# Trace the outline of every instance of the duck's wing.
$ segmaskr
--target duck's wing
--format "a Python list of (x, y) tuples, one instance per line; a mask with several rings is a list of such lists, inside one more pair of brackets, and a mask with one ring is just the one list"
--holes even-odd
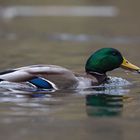
[(25, 82), (34, 79), (36, 77), (41, 77), (47, 79), (51, 81), (57, 85), (62, 86), (60, 85), (65, 85), (70, 86), (70, 84), (73, 84), (77, 82), (77, 79), (73, 73), (69, 70), (65, 68), (59, 66), (53, 65), (33, 65), (31, 66), (21, 67), (16, 69), (10, 70), (0, 73), (0, 79), (3, 79), (8, 81), (17, 82)]

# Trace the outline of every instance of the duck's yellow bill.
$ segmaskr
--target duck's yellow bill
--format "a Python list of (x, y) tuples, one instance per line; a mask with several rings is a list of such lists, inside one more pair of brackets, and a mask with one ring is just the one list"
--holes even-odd
[(123, 63), (121, 65), (122, 68), (129, 70), (136, 71), (140, 71), (140, 67), (137, 66), (131, 63), (124, 58), (123, 59)]

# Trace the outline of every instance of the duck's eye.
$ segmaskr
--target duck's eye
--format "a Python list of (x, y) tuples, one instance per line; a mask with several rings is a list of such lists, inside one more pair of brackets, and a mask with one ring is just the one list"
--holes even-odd
[(112, 55), (115, 56), (118, 54), (116, 52), (112, 52)]

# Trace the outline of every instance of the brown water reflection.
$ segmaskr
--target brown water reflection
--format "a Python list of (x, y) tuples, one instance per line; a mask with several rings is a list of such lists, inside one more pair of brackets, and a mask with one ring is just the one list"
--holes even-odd
[[(1, 6), (18, 5), (34, 5), (41, 5), (45, 4), (52, 5), (95, 5), (108, 5), (115, 6), (119, 11), (119, 15), (114, 17), (33, 17), (18, 17), (6, 20), (1, 18), (0, 21), (0, 70), (32, 64), (51, 64), (60, 65), (79, 72), (83, 72), (86, 59), (93, 51), (102, 47), (113, 47), (118, 49), (132, 62), (140, 66), (139, 45), (140, 32), (139, 27), (140, 23), (139, 12), (139, 0), (129, 1), (114, 1), (110, 0), (102, 1), (98, 1), (94, 0), (90, 1), (81, 0), (76, 2), (72, 1), (54, 1), (50, 0), (32, 1), (26, 0), (22, 1), (1, 1)], [(130, 86), (117, 88), (116, 95), (105, 95), (105, 90), (102, 90), (102, 94), (98, 95), (96, 89), (73, 91), (58, 91), (51, 93), (44, 94), (20, 93), (14, 93), (8, 90), (0, 89), (0, 139), (13, 140), (25, 139), (29, 140), (33, 139), (36, 140), (40, 139), (44, 140), (67, 139), (85, 140), (96, 139), (106, 139), (110, 140), (115, 139), (119, 140), (139, 139), (140, 135), (139, 131), (140, 127), (139, 122), (140, 114), (139, 103), (140, 95), (139, 84), (140, 76), (133, 73), (127, 73), (119, 69), (109, 73), (110, 75), (114, 75), (126, 79), (133, 84)], [(89, 103), (90, 99), (93, 101)]]

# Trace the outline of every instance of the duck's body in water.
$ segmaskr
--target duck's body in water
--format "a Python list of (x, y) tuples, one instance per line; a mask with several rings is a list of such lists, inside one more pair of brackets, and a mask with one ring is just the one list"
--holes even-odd
[[(5, 72), (5, 74), (1, 73), (0, 78), (1, 79), (5, 81), (21, 83), (27, 82), (35, 85), (37, 84), (33, 83), (33, 79), (39, 79), (35, 81), (42, 80), (42, 82), (40, 81), (41, 83), (47, 81), (45, 82), (49, 82), (52, 86), (52, 88), (59, 89), (74, 89), (78, 87), (82, 79), (82, 81), (84, 81), (87, 86), (91, 86), (93, 83), (94, 81), (94, 85), (98, 83), (96, 79), (96, 78), (86, 74), (82, 74), (74, 73), (71, 71), (65, 68), (59, 66), (53, 65), (30, 65), (32, 66), (28, 66), (19, 68)], [(54, 83), (53, 85), (51, 84)]]
[(77, 88), (81, 82), (81, 80), (86, 81), (87, 86), (96, 86), (101, 84), (107, 81), (108, 77), (107, 78), (106, 72), (121, 67), (130, 70), (135, 71), (139, 71), (140, 69), (140, 68), (132, 64), (125, 59), (118, 50), (111, 48), (104, 48), (97, 51), (90, 56), (86, 63), (85, 69), (86, 73), (82, 75), (77, 73), (73, 72), (72, 71), (62, 67), (53, 65), (34, 65), (18, 68), (11, 70), (5, 71), (0, 73), (0, 79), (5, 81), (21, 83), (29, 83), (39, 88), (50, 89), (48, 88), (60, 89), (73, 88)]

